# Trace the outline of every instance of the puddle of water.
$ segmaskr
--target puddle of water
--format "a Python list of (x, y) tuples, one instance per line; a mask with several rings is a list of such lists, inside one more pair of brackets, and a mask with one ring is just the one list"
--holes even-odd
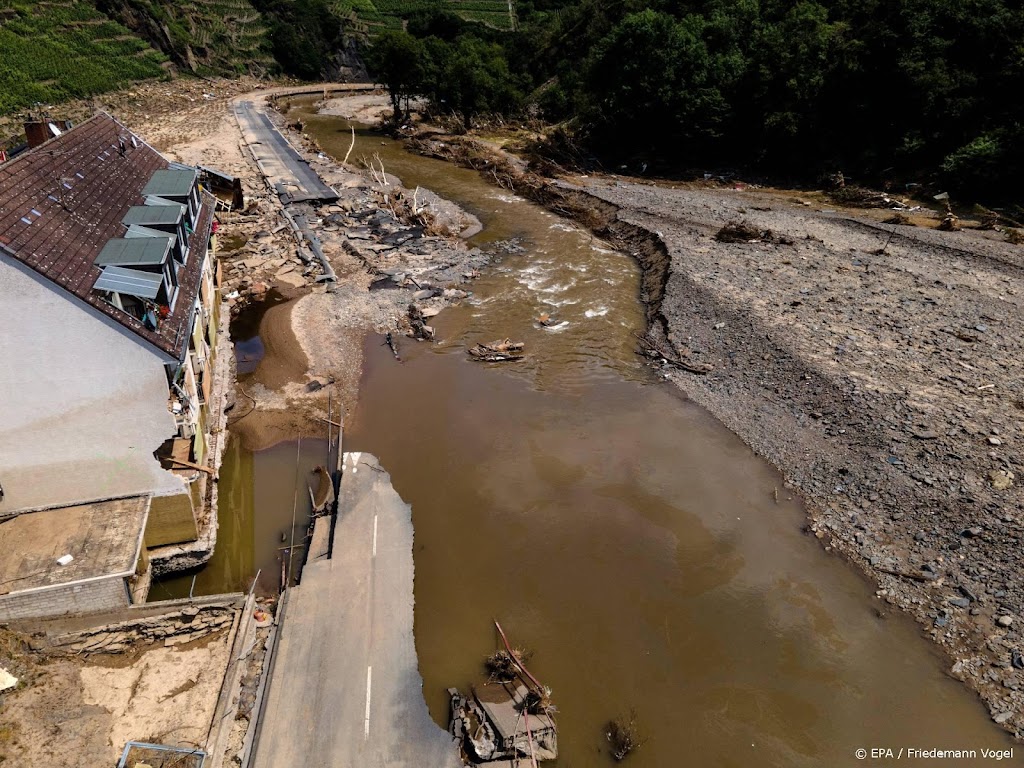
[(272, 308), (288, 301), (278, 290), (270, 289), (263, 300), (250, 303), (230, 322), (230, 337), (233, 343), (238, 375), (242, 377), (255, 371), (265, 354), (264, 344), (260, 336), (260, 326), (265, 315)]
[(155, 582), (150, 592), (150, 601), (187, 597), (195, 575), (195, 595), (203, 595), (248, 590), (257, 571), (261, 572), (257, 591), (266, 595), (276, 594), (281, 581), (281, 563), (288, 565), (288, 552), (281, 550), (295, 542), (292, 564), (293, 575), (297, 575), (301, 565), (311, 506), (307, 488), (317, 482), (311, 471), (316, 467), (327, 463), (327, 441), (322, 439), (302, 439), (300, 451), (298, 441), (283, 442), (265, 450), (254, 452), (244, 449), (238, 439), (230, 439), (226, 447), (219, 482), (219, 520), (218, 541), (213, 558), (202, 568)]

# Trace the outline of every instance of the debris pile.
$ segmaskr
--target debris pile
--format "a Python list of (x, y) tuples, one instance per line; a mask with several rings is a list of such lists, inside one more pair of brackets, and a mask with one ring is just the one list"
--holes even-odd
[(938, 226), (938, 229), (944, 231), (961, 231), (962, 227), (960, 223), (960, 219), (955, 215), (947, 200), (946, 211), (943, 218)]
[(464, 696), (456, 689), (447, 689), (451, 699), (451, 719), (450, 730), (464, 764), (503, 766), (519, 764), (518, 760), (529, 760), (533, 766), (540, 761), (557, 759), (557, 730), (552, 716), (555, 710), (550, 701), (551, 692), (530, 673), (522, 659), (530, 655), (521, 649), (512, 649), (499, 624), (495, 623), (505, 647), (484, 660), (490, 681), (482, 686), (472, 688), (470, 696)]
[(494, 683), (506, 683), (514, 681), (519, 675), (519, 669), (532, 656), (532, 652), (519, 648), (514, 648), (511, 653), (505, 649), (501, 649), (488, 656), (484, 663), (485, 669), (488, 674), (488, 681)]
[(613, 758), (617, 761), (621, 761), (644, 743), (646, 739), (641, 736), (638, 729), (636, 711), (632, 710), (628, 718), (620, 717), (609, 722), (606, 727), (606, 737), (610, 744)]
[(426, 324), (426, 316), (423, 310), (418, 307), (414, 304), (409, 304), (407, 314), (410, 329), (408, 334), (414, 338), (422, 340), (433, 340), (435, 333), (435, 329), (431, 326)]
[(849, 207), (872, 208), (890, 208), (902, 210), (914, 210), (909, 204), (885, 193), (854, 185), (847, 185), (843, 184), (829, 191), (828, 195), (836, 202)]
[(521, 353), (525, 344), (521, 342), (513, 342), (507, 338), (503, 340), (497, 340), (487, 344), (479, 343), (467, 350), (468, 355), (475, 360), (490, 362), (517, 361), (525, 357)]
[(789, 238), (774, 233), (769, 229), (759, 229), (748, 223), (731, 221), (726, 224), (717, 232), (715, 239), (720, 242), (731, 243), (757, 243), (761, 242), (792, 245), (793, 241)]

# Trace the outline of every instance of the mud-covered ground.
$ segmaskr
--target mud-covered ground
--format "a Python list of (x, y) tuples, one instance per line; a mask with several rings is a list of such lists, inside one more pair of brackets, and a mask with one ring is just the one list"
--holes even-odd
[(0, 695), (0, 763), (7, 768), (35, 768), (46, 765), (86, 768), (116, 765), (128, 740), (204, 746), (228, 660), (230, 636), (224, 631), (191, 643), (179, 645), (139, 644), (127, 653), (81, 657), (48, 658), (27, 652), (16, 635), (0, 631), (0, 663), (19, 678), (19, 688)]

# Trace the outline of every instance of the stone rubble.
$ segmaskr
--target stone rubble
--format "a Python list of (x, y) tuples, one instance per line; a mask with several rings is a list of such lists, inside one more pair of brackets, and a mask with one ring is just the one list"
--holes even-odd
[(33, 649), (52, 655), (67, 655), (116, 654), (125, 652), (142, 645), (161, 642), (167, 647), (188, 643), (230, 628), (238, 612), (236, 608), (214, 605), (188, 606), (179, 612), (152, 617), (133, 619), (99, 627), (33, 640)]

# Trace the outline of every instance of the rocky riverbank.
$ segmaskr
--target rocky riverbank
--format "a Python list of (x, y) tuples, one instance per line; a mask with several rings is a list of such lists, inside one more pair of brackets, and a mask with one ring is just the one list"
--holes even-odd
[[(799, 196), (727, 185), (659, 185), (618, 177), (540, 179), (490, 146), (460, 137), (425, 135), (412, 142), (419, 151), (480, 169), (487, 178), (579, 221), (636, 257), (646, 271), (642, 298), (648, 306), (649, 341), (702, 375), (666, 365), (663, 373), (785, 473), (788, 487), (807, 499), (810, 532), (875, 580), (880, 601), (909, 612), (950, 657), (951, 674), (981, 693), (996, 721), (1019, 737), (1024, 733), (1024, 597), (1020, 577), (1024, 508), (1021, 495), (1024, 428), (1024, 319), (1024, 250), (992, 231), (938, 232), (939, 217), (925, 212), (918, 217), (926, 226), (882, 225), (880, 212), (841, 211), (820, 194)], [(718, 238), (729, 222), (750, 226), (750, 239)]]
[[(301, 435), (319, 436), (323, 432), (330, 389), (337, 405), (347, 414), (354, 406), (361, 368), (362, 338), (367, 331), (402, 334), (410, 329), (410, 305), (415, 305), (414, 317), (432, 317), (446, 304), (469, 295), (464, 286), (489, 258), (462, 240), (480, 228), (475, 218), (425, 189), (405, 189), (399, 180), (385, 171), (335, 163), (301, 132), (301, 125), (289, 124), (268, 105), (273, 120), (318, 174), (340, 194), (331, 204), (299, 203), (285, 208), (241, 144), (241, 153), (220, 136), (175, 151), (197, 161), (216, 158), (224, 169), (242, 178), (247, 194), (246, 210), (222, 216), (225, 234), (221, 263), (224, 277), (222, 291), (233, 317), (276, 292), (286, 303), (268, 310), (258, 330), (266, 353), (254, 372), (240, 378), (228, 427), (252, 450)], [(291, 222), (302, 219), (319, 241), (337, 279), (325, 282), (322, 268), (301, 243)], [(226, 132), (237, 145), (237, 128)]]

